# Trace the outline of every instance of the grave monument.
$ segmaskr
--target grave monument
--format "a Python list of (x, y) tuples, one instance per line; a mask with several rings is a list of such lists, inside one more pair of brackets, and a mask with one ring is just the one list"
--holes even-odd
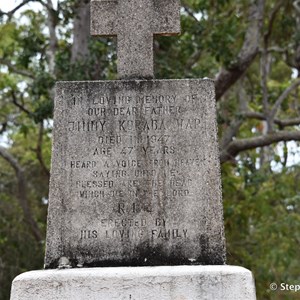
[(176, 0), (109, 0), (91, 0), (91, 34), (97, 36), (117, 36), (118, 70), (119, 81), (105, 81), (57, 82), (56, 87), (51, 175), (45, 265), (46, 270), (23, 273), (13, 281), (11, 300), (43, 299), (131, 299), (135, 300), (154, 299), (223, 299), (255, 299), (255, 289), (251, 272), (243, 268), (225, 265), (225, 247), (214, 87), (213, 81), (208, 79), (164, 80), (155, 80), (153, 74), (153, 36), (158, 35), (172, 35), (180, 33), (180, 2)]

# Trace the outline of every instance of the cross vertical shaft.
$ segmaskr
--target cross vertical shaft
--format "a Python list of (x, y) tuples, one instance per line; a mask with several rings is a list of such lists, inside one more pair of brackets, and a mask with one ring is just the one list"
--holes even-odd
[[(154, 78), (153, 57), (153, 34), (151, 24), (153, 13), (153, 1), (146, 1), (134, 0), (128, 1), (120, 0), (118, 7), (118, 15), (124, 17), (120, 18), (118, 32), (117, 44), (118, 64), (118, 74), (120, 78), (125, 78), (129, 79), (134, 78)], [(124, 12), (128, 12), (125, 15)]]
[(118, 72), (119, 79), (133, 79), (137, 78), (150, 79), (154, 77), (153, 58), (153, 35), (174, 35), (180, 33), (180, 4), (179, 0), (91, 0), (91, 34), (97, 36), (117, 36)]

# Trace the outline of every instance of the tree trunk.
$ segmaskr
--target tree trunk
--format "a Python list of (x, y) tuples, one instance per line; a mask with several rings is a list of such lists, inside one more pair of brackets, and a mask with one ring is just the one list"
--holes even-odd
[(88, 46), (90, 35), (90, 7), (89, 0), (77, 0), (74, 9), (75, 15), (74, 19), (73, 36), (73, 41), (71, 61), (73, 64), (80, 60), (86, 60), (89, 55), (89, 51)]
[(25, 176), (23, 168), (21, 167), (17, 161), (5, 148), (0, 146), (0, 156), (2, 156), (11, 166), (15, 171), (17, 177), (18, 183), (18, 190), (17, 197), (19, 201), (19, 203), (23, 211), (24, 217), (25, 222), (27, 223), (32, 234), (36, 240), (38, 242), (42, 241), (42, 235), (39, 228), (37, 223), (34, 219), (31, 209), (28, 202), (26, 184)]
[(259, 50), (259, 45), (261, 37), (264, 10), (265, 4), (265, 0), (257, 0), (253, 2), (249, 9), (249, 25), (245, 37), (244, 43), (241, 49), (237, 58), (237, 62), (233, 64), (230, 68), (226, 69), (222, 69), (219, 73), (216, 78), (216, 99), (219, 100), (224, 93), (241, 77), (251, 64), (255, 58)]

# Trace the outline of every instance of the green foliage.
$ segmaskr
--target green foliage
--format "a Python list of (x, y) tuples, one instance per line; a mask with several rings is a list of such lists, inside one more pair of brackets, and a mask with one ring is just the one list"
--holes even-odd
[[(16, 275), (31, 269), (41, 269), (43, 261), (44, 247), (43, 243), (37, 243), (28, 229), (24, 221), (24, 217), (16, 196), (17, 190), (17, 181), (14, 173), (11, 167), (5, 161), (1, 160), (0, 177), (0, 235), (0, 281), (1, 285), (0, 294), (0, 299), (4, 300), (9, 299), (9, 294), (12, 280)], [(30, 183), (35, 185), (30, 190), (29, 196), (31, 200), (31, 204), (41, 228), (45, 233), (45, 224), (46, 206), (41, 204), (41, 197), (45, 197), (47, 192), (47, 183), (42, 176), (38, 165), (37, 165), (35, 157), (29, 149), (26, 149), (24, 140), (30, 148), (29, 137), (26, 139), (18, 139), (19, 145), (14, 146), (14, 154), (21, 159), (22, 164), (26, 167), (26, 177), (30, 179)]]
[[(24, 171), (26, 180), (27, 197), (36, 222), (43, 235), (43, 242), (36, 242), (26, 221), (18, 198), (17, 179), (13, 167), (0, 156), (0, 300), (8, 299), (11, 281), (17, 274), (29, 270), (42, 268), (46, 220), (46, 206), (43, 201), (48, 198), (48, 178), (46, 172), (50, 167), (51, 138), (54, 85), (56, 80), (87, 80), (116, 79), (116, 39), (94, 38), (89, 39), (87, 56), (75, 62), (71, 61), (72, 53), (73, 21), (76, 16), (77, 0), (60, 0), (57, 11), (52, 11), (52, 17), (56, 26), (57, 40), (53, 71), (50, 67), (49, 46), (51, 42), (47, 25), (48, 12), (44, 6), (38, 12), (27, 6), (20, 17), (14, 17), (10, 20), (5, 16), (0, 17), (0, 129), (2, 133), (0, 143), (4, 140), (8, 152), (12, 154)], [(286, 163), (291, 154), (287, 145), (277, 145), (245, 151), (238, 156), (235, 163), (227, 163), (222, 166), (225, 223), (229, 264), (244, 266), (252, 270), (255, 275), (258, 299), (298, 299), (296, 294), (269, 291), (270, 282), (299, 283), (299, 242), (300, 220), (299, 207), (300, 168)], [(181, 0), (184, 7), (181, 18), (182, 32), (179, 37), (155, 37), (155, 78), (215, 78), (220, 69), (225, 68), (229, 70), (235, 66), (249, 25), (248, 14), (251, 1), (241, 0)], [(247, 119), (243, 116), (240, 105), (241, 99), (247, 98), (250, 111), (263, 113), (263, 100), (261, 70), (261, 51), (236, 85), (230, 88), (217, 105), (220, 139), (236, 119), (242, 123), (234, 139), (244, 139), (260, 136), (263, 130), (263, 122), (258, 119)], [(291, 83), (293, 71), (290, 61), (296, 53), (300, 38), (293, 1), (284, 1), (276, 16), (270, 37), (269, 44), (271, 56), (270, 71), (267, 80), (268, 100), (271, 106)], [(277, 119), (299, 118), (299, 93), (295, 90), (281, 104)], [(267, 32), (271, 14), (279, 0), (266, 0), (263, 34)], [(263, 153), (268, 158), (263, 162)]]
[(255, 161), (249, 158), (247, 163), (240, 166), (234, 171), (229, 165), (224, 165), (222, 170), (224, 190), (224, 205), (225, 223), (228, 252), (228, 263), (245, 266), (253, 271), (256, 281), (258, 299), (297, 299), (289, 292), (281, 293), (277, 298), (273, 291), (268, 290), (271, 282), (295, 284), (299, 278), (299, 250), (300, 212), (299, 201), (300, 171), (299, 167), (284, 169), (279, 173), (271, 173), (267, 170), (254, 168)]
[(16, 40), (17, 32), (15, 23), (9, 23), (5, 24), (1, 24), (0, 27), (0, 55), (1, 57), (5, 57), (12, 53), (17, 45), (18, 44)]

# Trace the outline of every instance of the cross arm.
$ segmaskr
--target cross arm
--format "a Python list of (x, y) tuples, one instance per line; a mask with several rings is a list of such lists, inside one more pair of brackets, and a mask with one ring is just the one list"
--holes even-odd
[(117, 35), (116, 25), (117, 15), (117, 10), (118, 0), (91, 0), (91, 28), (91, 35), (96, 36), (112, 36)]

